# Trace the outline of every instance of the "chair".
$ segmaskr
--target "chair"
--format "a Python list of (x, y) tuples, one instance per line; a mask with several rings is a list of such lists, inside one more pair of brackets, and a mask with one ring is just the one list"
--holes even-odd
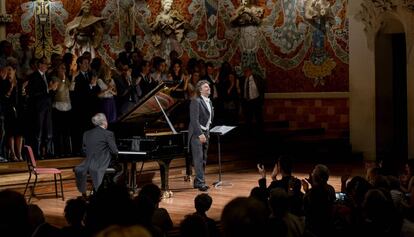
[(54, 179), (56, 198), (58, 197), (57, 180), (56, 176), (58, 175), (60, 179), (60, 184), (61, 194), (62, 200), (64, 200), (64, 196), (61, 170), (60, 170), (56, 168), (43, 168), (37, 167), (36, 160), (33, 151), (31, 147), (27, 145), (23, 146), (27, 151), (27, 157), (26, 157), (29, 173), (29, 177), (24, 191), (24, 195), (25, 195), (30, 182), (33, 174), (35, 177), (35, 179), (32, 187), (32, 191), (29, 198), (28, 203), (31, 199), (34, 194), (38, 178), (38, 175), (43, 174), (52, 174), (54, 175)]

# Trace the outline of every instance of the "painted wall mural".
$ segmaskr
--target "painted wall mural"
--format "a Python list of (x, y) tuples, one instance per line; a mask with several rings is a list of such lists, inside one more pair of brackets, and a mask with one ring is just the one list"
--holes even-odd
[[(219, 65), (224, 61), (229, 61), (240, 70), (247, 65), (252, 66), (255, 71), (267, 79), (267, 92), (307, 92), (348, 91), (348, 22), (346, 18), (347, 0), (258, 0), (254, 1), (242, 0), (166, 0), (155, 1), (135, 0), (93, 0), (91, 6), (91, 14), (104, 20), (102, 42), (96, 49), (96, 54), (112, 65), (113, 59), (123, 48), (124, 42), (131, 40), (143, 51), (147, 58), (157, 55), (165, 57), (173, 49), (185, 60), (191, 57), (201, 58)], [(7, 37), (17, 46), (17, 40), (21, 32), (30, 33), (37, 43), (42, 45), (40, 53), (56, 51), (64, 51), (68, 49), (64, 44), (66, 25), (79, 16), (83, 0), (15, 0), (6, 2), (7, 13), (12, 14), (14, 22), (7, 24)], [(42, 22), (39, 11), (39, 6), (46, 6), (46, 21)]]

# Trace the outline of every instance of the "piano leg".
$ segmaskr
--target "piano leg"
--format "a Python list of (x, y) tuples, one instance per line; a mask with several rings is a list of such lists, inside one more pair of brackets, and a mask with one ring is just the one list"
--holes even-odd
[(130, 173), (129, 186), (129, 190), (133, 192), (133, 194), (135, 194), (137, 190), (136, 180), (137, 176), (136, 167), (136, 162), (134, 161), (132, 162), (131, 163)]
[(162, 198), (168, 198), (172, 197), (173, 193), (169, 190), (169, 166), (171, 162), (172, 159), (161, 159), (163, 160), (158, 160), (159, 168), (160, 166), (161, 185), (161, 189), (163, 192)]
[(128, 187), (129, 189), (130, 173), (128, 169), (128, 164), (127, 162), (123, 162), (124, 180), (125, 187)]

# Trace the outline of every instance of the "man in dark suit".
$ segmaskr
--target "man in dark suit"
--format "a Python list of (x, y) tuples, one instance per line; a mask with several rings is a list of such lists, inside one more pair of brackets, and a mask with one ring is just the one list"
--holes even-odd
[(86, 197), (86, 189), (87, 173), (91, 175), (94, 190), (97, 191), (101, 184), (107, 168), (109, 167), (112, 157), (118, 155), (118, 150), (115, 141), (114, 134), (110, 131), (106, 130), (108, 125), (105, 115), (101, 113), (99, 113), (92, 117), (92, 122), (96, 127), (85, 132), (83, 136), (83, 151), (86, 156), (85, 160), (79, 165), (75, 167), (76, 182), (78, 190), (82, 193), (82, 196)]
[(150, 72), (151, 66), (149, 62), (145, 60), (143, 60), (140, 66), (140, 75), (136, 78), (136, 82), (140, 88), (141, 94), (139, 97), (140, 99), (143, 97), (155, 88), (158, 84), (158, 82), (154, 81), (150, 76)]
[(29, 108), (33, 115), (34, 127), (33, 125), (34, 133), (34, 147), (37, 158), (42, 158), (43, 155), (41, 147), (43, 138), (44, 138), (45, 151), (48, 156), (53, 155), (52, 134), (52, 119), (51, 115), (52, 111), (52, 92), (57, 89), (57, 82), (49, 82), (46, 73), (48, 66), (47, 58), (43, 57), (36, 61), (37, 70), (30, 75), (27, 89)]
[(212, 103), (209, 98), (210, 92), (210, 88), (208, 82), (204, 80), (200, 80), (196, 85), (196, 92), (198, 96), (192, 99), (190, 106), (190, 122), (188, 131), (189, 133), (189, 141), (192, 154), (193, 162), (194, 167), (195, 171), (194, 188), (197, 188), (201, 191), (206, 191), (209, 187), (205, 184), (204, 173), (205, 168), (207, 160), (207, 155), (209, 140), (209, 129), (214, 117), (214, 109)]
[(79, 72), (75, 79), (75, 85), (73, 95), (73, 110), (75, 114), (76, 123), (76, 127), (74, 127), (73, 144), (73, 150), (76, 154), (81, 152), (82, 136), (83, 132), (90, 128), (90, 124), (89, 120), (97, 111), (99, 101), (97, 96), (100, 91), (100, 88), (97, 84), (97, 77), (95, 77), (89, 69), (90, 65), (90, 62), (88, 58), (82, 56), (77, 59), (77, 63)]
[(264, 81), (258, 76), (253, 74), (251, 67), (246, 67), (244, 70), (244, 76), (240, 82), (241, 92), (242, 98), (243, 98), (242, 102), (244, 114), (246, 120), (246, 124), (249, 129), (253, 128), (252, 123), (254, 117), (256, 121), (256, 132), (261, 132), (263, 129), (263, 115), (264, 93)]
[(131, 74), (132, 70), (126, 63), (119, 59), (117, 59), (115, 63), (117, 67), (117, 71), (113, 74), (113, 79), (116, 85), (117, 90), (117, 94), (115, 97), (117, 108), (118, 116), (122, 115), (129, 111), (138, 101), (138, 97), (140, 96), (140, 91), (138, 85), (134, 84), (132, 80)]

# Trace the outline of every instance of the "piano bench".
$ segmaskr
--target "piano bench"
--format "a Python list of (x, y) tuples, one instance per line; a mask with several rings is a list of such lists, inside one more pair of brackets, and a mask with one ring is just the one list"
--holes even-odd
[[(108, 187), (110, 185), (114, 184), (114, 179), (113, 181), (114, 176), (116, 173), (116, 169), (109, 167), (105, 170), (105, 174), (102, 181), (101, 185), (104, 185), (104, 187)], [(94, 193), (92, 182), (91, 178), (90, 177), (89, 172), (87, 175), (87, 179), (88, 187), (92, 188), (91, 189), (91, 194)], [(75, 168), (72, 168), (73, 172), (75, 173)]]

